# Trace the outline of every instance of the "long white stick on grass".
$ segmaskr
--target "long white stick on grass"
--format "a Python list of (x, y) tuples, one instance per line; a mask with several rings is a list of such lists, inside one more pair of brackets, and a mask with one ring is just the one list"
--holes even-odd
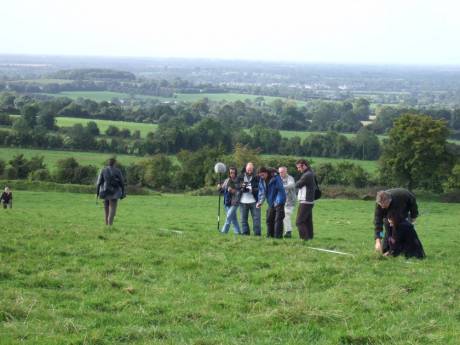
[(179, 234), (183, 234), (183, 231), (175, 230), (168, 229), (164, 228), (160, 228), (159, 230), (162, 231), (174, 233)]
[(331, 253), (342, 255), (354, 256), (353, 254), (347, 253), (342, 252), (338, 251), (331, 250), (319, 248), (311, 247), (308, 246), (307, 248), (319, 251)]

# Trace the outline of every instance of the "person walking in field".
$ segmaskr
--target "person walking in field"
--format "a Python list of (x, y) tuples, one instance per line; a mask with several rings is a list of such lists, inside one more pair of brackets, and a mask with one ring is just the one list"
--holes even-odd
[(382, 254), (385, 256), (398, 256), (402, 254), (407, 258), (414, 257), (422, 259), (426, 256), (421, 242), (412, 223), (411, 223), (406, 219), (401, 217), (401, 213), (397, 211), (388, 212), (387, 219), (389, 224), (388, 233), (388, 249)]
[[(403, 188), (395, 188), (384, 191), (377, 192), (376, 199), (376, 203), (374, 215), (375, 235), (375, 250), (384, 253), (389, 250), (388, 238), (389, 234), (389, 229), (388, 214), (393, 213), (398, 213), (400, 219), (407, 219), (410, 223), (414, 224), (416, 219), (419, 215), (418, 210), (418, 206), (414, 194)], [(385, 233), (383, 233), (383, 228), (385, 228)]]
[(268, 206), (266, 214), (267, 233), (267, 237), (282, 238), (283, 236), (283, 221), (285, 217), (285, 211), (284, 211), (286, 199), (286, 195), (282, 180), (275, 169), (261, 167), (259, 170), (259, 196), (256, 206), (259, 210), (266, 198)]
[(246, 165), (242, 173), (238, 177), (238, 183), (241, 192), (240, 205), (242, 232), (243, 235), (250, 235), (250, 229), (248, 221), (249, 212), (251, 212), (253, 223), (253, 229), (255, 236), (261, 236), (261, 211), (256, 206), (258, 199), (259, 177), (255, 174), (253, 163), (249, 162)]
[(4, 209), (10, 208), (11, 210), (12, 206), (13, 198), (12, 192), (8, 186), (7, 185), (4, 189), (4, 192), (1, 194), (0, 199)]
[(296, 223), (299, 233), (300, 238), (304, 240), (312, 240), (314, 235), (313, 228), (313, 211), (315, 196), (315, 192), (318, 188), (316, 181), (315, 175), (307, 161), (303, 159), (296, 161), (297, 170), (302, 174), (300, 178), (296, 183), (295, 186), (298, 190), (298, 194), (297, 198), (299, 202), (299, 205), (297, 214)]
[(231, 224), (233, 224), (234, 234), (241, 234), (240, 228), (237, 217), (237, 211), (239, 204), (240, 192), (240, 188), (238, 183), (237, 174), (237, 169), (234, 167), (229, 167), (229, 174), (228, 178), (224, 181), (222, 185), (218, 185), (219, 191), (224, 194), (224, 205), (226, 212), (226, 220), (221, 230), (222, 233), (228, 233)]
[(278, 169), (286, 194), (286, 201), (284, 209), (285, 215), (283, 223), (284, 227), (284, 238), (292, 238), (292, 229), (291, 216), (294, 210), (296, 202), (296, 194), (295, 181), (293, 177), (289, 175), (286, 167), (282, 166)]
[(125, 191), (125, 180), (120, 170), (116, 166), (116, 158), (111, 158), (108, 162), (108, 166), (102, 169), (98, 177), (97, 184), (97, 197), (98, 197), (104, 200), (105, 224), (111, 226), (113, 223), (116, 213), (119, 198), (122, 199), (126, 196)]

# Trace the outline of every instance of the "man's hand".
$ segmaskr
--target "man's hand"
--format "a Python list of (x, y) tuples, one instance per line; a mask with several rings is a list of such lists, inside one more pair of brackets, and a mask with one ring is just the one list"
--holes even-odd
[(382, 248), (381, 239), (379, 238), (378, 237), (375, 241), (375, 250), (379, 252), (382, 252)]
[(261, 206), (261, 204), (260, 203), (256, 203), (256, 208), (260, 208)]
[(217, 184), (217, 189), (220, 190), (221, 188), (221, 184)]

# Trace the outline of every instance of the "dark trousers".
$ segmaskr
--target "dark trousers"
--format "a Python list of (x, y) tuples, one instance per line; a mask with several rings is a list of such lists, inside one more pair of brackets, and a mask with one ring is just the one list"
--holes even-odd
[(313, 239), (313, 216), (312, 211), (314, 204), (299, 204), (296, 221), (296, 225), (298, 229), (300, 238), (304, 240), (308, 240)]
[(283, 236), (283, 221), (285, 217), (284, 204), (273, 207), (269, 207), (266, 213), (267, 233), (267, 237), (282, 238)]

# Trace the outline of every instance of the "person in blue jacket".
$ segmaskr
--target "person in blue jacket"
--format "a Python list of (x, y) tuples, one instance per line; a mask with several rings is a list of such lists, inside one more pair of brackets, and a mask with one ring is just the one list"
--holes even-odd
[(286, 193), (281, 179), (276, 170), (264, 167), (261, 167), (258, 172), (259, 174), (259, 188), (258, 201), (256, 207), (260, 208), (264, 201), (267, 200), (268, 207), (266, 215), (267, 231), (267, 237), (282, 238), (283, 236), (283, 222), (285, 215), (284, 208), (286, 200)]

